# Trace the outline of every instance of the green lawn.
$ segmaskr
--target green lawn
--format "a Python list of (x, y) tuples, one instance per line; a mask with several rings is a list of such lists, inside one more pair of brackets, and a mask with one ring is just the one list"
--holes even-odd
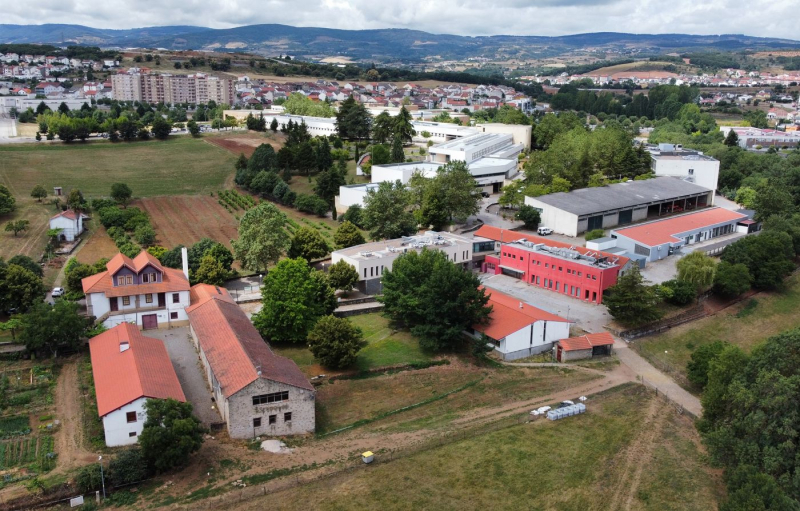
[[(367, 370), (379, 367), (428, 361), (433, 358), (432, 354), (426, 353), (420, 348), (417, 340), (408, 331), (396, 331), (390, 327), (388, 319), (377, 313), (354, 316), (349, 318), (352, 323), (361, 328), (368, 345), (360, 352), (354, 369)], [(311, 352), (304, 346), (295, 346), (275, 345), (273, 347), (277, 353), (292, 359), (303, 369), (312, 369), (313, 374), (319, 374), (318, 368)]]
[(618, 388), (588, 402), (588, 413), (552, 423), (543, 418), (531, 424), (523, 424), (448, 444), (383, 464), (378, 451), (378, 463), (364, 470), (351, 471), (342, 476), (307, 484), (270, 496), (270, 507), (277, 509), (294, 509), (299, 501), (309, 508), (325, 510), (374, 509), (441, 509), (445, 510), (524, 509), (592, 510), (617, 509), (660, 510), (667, 509), (700, 510), (715, 509), (722, 494), (722, 482), (707, 467), (697, 445), (697, 434), (690, 420), (677, 415), (662, 401), (658, 401), (659, 413), (657, 442), (638, 442), (640, 435), (645, 441), (651, 426), (644, 419), (654, 397), (637, 385)]
[(35, 184), (41, 184), (51, 193), (54, 186), (61, 186), (66, 191), (78, 187), (86, 197), (108, 196), (112, 183), (123, 182), (129, 185), (136, 197), (206, 193), (219, 190), (233, 171), (235, 156), (224, 149), (205, 142), (202, 138), (175, 136), (166, 141), (130, 142), (111, 143), (106, 141), (93, 141), (89, 143), (4, 145), (0, 147), (0, 182), (8, 186), (17, 197), (28, 197)]
[(678, 374), (685, 377), (687, 364), (694, 349), (701, 345), (719, 340), (734, 344), (748, 351), (769, 337), (800, 325), (800, 274), (795, 274), (786, 280), (786, 290), (778, 293), (761, 293), (712, 316), (677, 327), (659, 335), (639, 340), (632, 344), (637, 351), (656, 365)]

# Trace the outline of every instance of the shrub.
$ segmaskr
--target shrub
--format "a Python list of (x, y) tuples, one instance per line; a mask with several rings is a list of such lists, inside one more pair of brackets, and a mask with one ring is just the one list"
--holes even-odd
[(696, 297), (696, 290), (694, 285), (688, 282), (675, 279), (661, 283), (661, 285), (669, 289), (669, 291), (665, 297), (665, 301), (680, 306), (688, 305), (694, 301)]
[(595, 229), (587, 232), (586, 231), (585, 238), (586, 241), (590, 241), (601, 238), (605, 236), (605, 233), (603, 229)]
[(295, 207), (300, 211), (312, 214), (315, 214), (321, 217), (325, 216), (328, 210), (328, 204), (326, 201), (315, 195), (299, 194), (296, 198), (294, 202)]

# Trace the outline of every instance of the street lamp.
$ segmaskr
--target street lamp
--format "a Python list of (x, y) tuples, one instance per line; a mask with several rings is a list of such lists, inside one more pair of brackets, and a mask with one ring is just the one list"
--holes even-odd
[(100, 466), (103, 495), (104, 501), (106, 497), (106, 495), (104, 480), (104, 476), (102, 462), (102, 456), (98, 456), (98, 461)]

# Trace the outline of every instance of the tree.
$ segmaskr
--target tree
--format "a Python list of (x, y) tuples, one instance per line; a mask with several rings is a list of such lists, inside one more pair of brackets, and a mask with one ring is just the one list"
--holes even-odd
[(716, 267), (715, 261), (710, 257), (699, 251), (695, 251), (680, 259), (677, 263), (677, 280), (692, 284), (698, 292), (708, 289), (713, 284)]
[(717, 266), (713, 286), (716, 293), (729, 298), (734, 298), (739, 296), (749, 290), (752, 284), (752, 277), (746, 265), (741, 263), (733, 264), (726, 261), (721, 261)]
[(128, 185), (124, 183), (113, 183), (111, 189), (111, 196), (116, 202), (124, 207), (129, 203), (132, 197), (132, 191)]
[(270, 124), (270, 128), (273, 133), (277, 132), (279, 125), (277, 119), (278, 118), (273, 118)]
[(462, 161), (451, 161), (438, 169), (435, 177), (424, 182), (417, 181), (436, 193), (440, 198), (444, 210), (448, 216), (451, 223), (455, 221), (464, 221), (470, 216), (480, 211), (481, 196), (477, 191), (477, 183), (472, 176), (466, 163)]
[(339, 318), (332, 315), (321, 317), (310, 332), (307, 339), (309, 348), (315, 358), (325, 367), (336, 369), (346, 368), (355, 362), (359, 351), (368, 344), (363, 339), (363, 331), (345, 318)]
[(729, 147), (736, 147), (739, 143), (739, 139), (738, 135), (734, 129), (730, 129), (724, 141), (724, 144)]
[(36, 185), (31, 192), (31, 197), (36, 198), (38, 202), (42, 202), (42, 199), (47, 197), (47, 192), (45, 188), (41, 185)]
[(794, 212), (795, 208), (794, 200), (791, 193), (785, 187), (767, 180), (766, 182), (756, 187), (756, 192), (753, 207), (756, 211), (755, 219), (760, 221), (774, 215), (789, 215)]
[[(393, 158), (389, 149), (386, 145), (380, 144), (373, 144), (371, 152), (371, 157), (369, 162), (372, 166), (381, 165), (385, 165), (393, 162)], [(402, 146), (401, 149), (402, 152)], [(362, 166), (363, 169), (363, 163)]]
[(286, 215), (281, 212), (272, 204), (264, 202), (247, 211), (241, 219), (238, 231), (239, 239), (232, 242), (235, 258), (242, 262), (244, 268), (254, 271), (265, 271), (269, 264), (276, 262), (279, 258), (289, 247), (291, 243), (289, 235), (286, 231), (287, 220)]
[(322, 172), (318, 175), (314, 186), (314, 190), (317, 195), (327, 203), (329, 208), (333, 211), (333, 218), (336, 219), (335, 206), (335, 198), (339, 193), (339, 187), (346, 185), (345, 176), (339, 172), (337, 168), (331, 168)]
[(335, 289), (342, 290), (345, 294), (351, 290), (357, 284), (359, 277), (358, 271), (351, 265), (344, 260), (340, 260), (329, 267), (328, 274), (329, 284)]
[(644, 279), (636, 266), (619, 278), (616, 284), (607, 289), (607, 293), (603, 298), (610, 314), (617, 320), (624, 324), (634, 326), (651, 322), (660, 318), (662, 313), (659, 307), (659, 298), (655, 287), (644, 285)]
[(85, 212), (88, 208), (87, 203), (79, 189), (72, 189), (69, 193), (66, 201), (68, 208), (73, 210), (77, 212)]
[(752, 278), (753, 287), (760, 289), (775, 289), (781, 286), (783, 282), (783, 278), (793, 271), (794, 267), (792, 260), (794, 256), (793, 244), (790, 235), (784, 232), (774, 231), (765, 231), (757, 236), (748, 236), (738, 240), (727, 247), (721, 256), (721, 260), (735, 265), (741, 263), (747, 267)]
[(708, 381), (708, 372), (711, 361), (714, 359), (726, 348), (727, 344), (721, 341), (715, 341), (710, 343), (701, 345), (695, 349), (691, 356), (690, 360), (687, 364), (687, 379), (693, 384), (701, 389), (705, 387)]
[(143, 224), (137, 226), (134, 231), (134, 237), (139, 244), (145, 247), (155, 244), (156, 238), (156, 234), (153, 228), (148, 224)]
[(378, 144), (385, 144), (393, 136), (394, 130), (394, 124), (391, 117), (387, 111), (383, 111), (378, 115), (376, 116), (373, 123), (372, 140)]
[(29, 221), (24, 219), (8, 222), (5, 227), (5, 232), (13, 232), (15, 237), (16, 237), (18, 233), (22, 231), (27, 230), (29, 223)]
[(192, 406), (189, 402), (183, 403), (170, 398), (166, 399), (147, 399), (144, 408), (147, 417), (141, 434), (139, 438), (139, 443), (143, 457), (152, 471), (162, 473), (187, 464), (192, 453), (199, 450), (203, 441), (204, 428), (199, 420), (192, 415)]
[(403, 150), (403, 146), (401, 138), (399, 136), (395, 135), (392, 142), (391, 153), (391, 159), (392, 163), (401, 163), (405, 161), (405, 154)]
[(756, 197), (757, 193), (755, 189), (751, 187), (746, 186), (742, 186), (736, 190), (736, 195), (735, 199), (737, 203), (748, 209), (754, 209), (755, 205)]
[(398, 114), (394, 119), (393, 132), (394, 138), (400, 138), (401, 144), (406, 143), (411, 143), (412, 139), (415, 134), (412, 123), (412, 118), (410, 112), (403, 105)]
[(515, 216), (516, 219), (522, 221), (526, 229), (536, 229), (541, 221), (540, 214), (538, 210), (531, 206), (525, 205), (521, 205)]
[(198, 270), (191, 274), (193, 283), (203, 283), (218, 286), (223, 286), (229, 275), (229, 271), (225, 269), (222, 263), (210, 255), (206, 255), (201, 258)]
[(322, 259), (330, 252), (330, 248), (325, 240), (317, 229), (307, 226), (303, 226), (295, 231), (287, 256), (291, 258), (302, 258), (309, 262), (316, 259)]
[(19, 318), (13, 317), (4, 322), (0, 322), (0, 331), (10, 331), (12, 336), (12, 341), (16, 341), (16, 331), (20, 329), (22, 325), (22, 322)]
[(295, 167), (300, 171), (306, 175), (310, 175), (310, 173), (316, 166), (316, 158), (313, 145), (308, 140), (300, 144), (297, 148), (295, 158)]
[(334, 234), (333, 240), (337, 249), (342, 249), (363, 244), (366, 242), (361, 232), (356, 225), (349, 221), (345, 220), (337, 229)]
[(376, 189), (369, 189), (364, 200), (365, 206), (362, 212), (362, 220), (364, 228), (368, 230), (373, 240), (392, 239), (411, 234), (415, 231), (415, 222), (412, 214), (408, 209), (408, 190), (399, 180), (394, 183), (390, 182), (381, 182)]
[(145, 480), (150, 474), (146, 461), (143, 456), (141, 448), (133, 447), (121, 451), (110, 461), (108, 471), (108, 479), (116, 486), (120, 486), (133, 484)]
[(273, 191), (279, 182), (281, 181), (279, 176), (275, 172), (269, 171), (260, 171), (252, 180), (249, 187), (251, 191), (258, 193), (263, 197), (272, 195)]
[(15, 199), (9, 190), (5, 185), (0, 184), (0, 215), (4, 215), (14, 211), (15, 207)]
[(187, 128), (191, 136), (195, 137), (199, 136), (200, 132), (200, 128), (196, 121), (193, 119), (187, 122)]
[(163, 118), (160, 114), (156, 114), (153, 120), (151, 127), (151, 131), (153, 136), (158, 139), (163, 140), (167, 139), (171, 132), (172, 128), (172, 124)]
[(333, 158), (330, 145), (328, 141), (327, 137), (322, 137), (315, 151), (316, 161), (316, 170), (321, 172), (330, 170), (333, 166)]
[(411, 333), (420, 338), (420, 345), (425, 349), (436, 351), (454, 350), (464, 342), (464, 329), (486, 321), (491, 311), (485, 291), (479, 288), (480, 282), (475, 274), (467, 272), (449, 260), (445, 252), (425, 248), (420, 252), (413, 251), (402, 254), (394, 262), (391, 271), (383, 274), (383, 296), (378, 299), (385, 305), (384, 312), (393, 320), (410, 327)]
[(332, 304), (333, 291), (323, 277), (318, 276), (319, 272), (312, 270), (304, 259), (283, 259), (265, 276), (262, 288), (262, 309), (253, 316), (253, 323), (262, 335), (270, 340), (297, 343), (305, 342), (309, 332), (320, 317), (331, 313), (335, 307), (335, 299)]
[[(28, 313), (22, 315), (22, 330), (20, 334), (20, 340), (30, 352), (49, 352), (53, 357), (57, 356), (59, 349), (65, 348), (74, 350), (78, 348), (83, 337), (91, 326), (92, 320), (80, 314), (78, 304), (67, 300), (58, 300), (52, 306), (43, 302), (35, 303)], [(36, 297), (40, 298), (41, 294)]]
[(660, 291), (663, 299), (669, 303), (680, 306), (684, 306), (694, 302), (697, 296), (697, 291), (695, 285), (690, 282), (674, 279), (663, 282), (660, 286)]
[(350, 222), (360, 228), (363, 228), (363, 209), (360, 204), (355, 204), (350, 206), (340, 219), (341, 221), (346, 222)]
[(43, 271), (42, 266), (38, 264), (31, 258), (27, 256), (23, 255), (15, 255), (8, 261), (8, 265), (16, 265), (24, 268), (41, 278), (43, 275)]
[(0, 262), (0, 303), (3, 309), (16, 309), (20, 311), (26, 311), (35, 303), (41, 300), (45, 292), (45, 289), (41, 279), (38, 274), (16, 264), (7, 264)]

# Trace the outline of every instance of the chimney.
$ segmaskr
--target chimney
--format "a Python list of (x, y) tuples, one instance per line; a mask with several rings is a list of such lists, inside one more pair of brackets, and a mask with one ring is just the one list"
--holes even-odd
[(523, 302), (519, 302), (519, 308), (521, 309), (525, 308), (523, 306)]
[(125, 341), (119, 343), (120, 354), (121, 353), (127, 351), (129, 348), (129, 342)]
[(187, 280), (189, 279), (188, 255), (188, 251), (186, 247), (182, 247), (181, 252), (182, 262), (182, 266), (183, 272)]

